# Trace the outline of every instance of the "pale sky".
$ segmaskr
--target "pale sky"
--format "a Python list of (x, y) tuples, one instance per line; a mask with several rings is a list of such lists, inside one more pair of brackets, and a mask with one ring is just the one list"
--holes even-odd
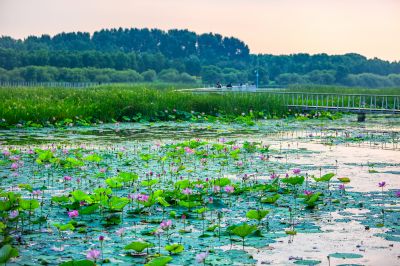
[(167, 30), (172, 28), (187, 29), (200, 33), (211, 32), (237, 37), (248, 44), (252, 53), (285, 54), (304, 52), (315, 54), (316, 53), (341, 54), (351, 52), (359, 53), (370, 58), (377, 57), (388, 60), (400, 60), (400, 0), (195, 0), (51, 0), (0, 0), (0, 34), (22, 39), (29, 35), (54, 34), (64, 31), (84, 31), (93, 32), (102, 28), (135, 27), (140, 28), (147, 27)]

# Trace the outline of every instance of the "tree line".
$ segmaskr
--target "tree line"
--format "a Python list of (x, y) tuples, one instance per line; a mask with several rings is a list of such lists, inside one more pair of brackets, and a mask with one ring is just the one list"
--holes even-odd
[(174, 30), (164, 31), (156, 29), (118, 29), (99, 30), (92, 34), (81, 32), (62, 33), (55, 35), (30, 36), (23, 40), (18, 40), (6, 36), (0, 37), (0, 81), (69, 81), (120, 82), (153, 81), (157, 80), (188, 83), (199, 82), (213, 84), (217, 82), (228, 83), (255, 83), (257, 71), (260, 85), (317, 84), (337, 84), (351, 86), (382, 87), (399, 86), (400, 62), (391, 62), (378, 59), (368, 59), (361, 55), (352, 53), (341, 55), (316, 54), (312, 55), (306, 53), (287, 55), (251, 54), (247, 45), (239, 39), (211, 33), (199, 34), (186, 30)]

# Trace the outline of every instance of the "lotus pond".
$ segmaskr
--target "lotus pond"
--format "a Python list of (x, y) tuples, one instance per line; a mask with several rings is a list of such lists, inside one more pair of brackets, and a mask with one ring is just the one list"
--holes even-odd
[(106, 124), (93, 127), (80, 127), (0, 130), (0, 262), (9, 265), (285, 265), (398, 265), (400, 261), (400, 145), (400, 117), (370, 116), (365, 124), (356, 123), (356, 116), (345, 116), (339, 120), (270, 120), (257, 122), (254, 126), (234, 124), (176, 122)]

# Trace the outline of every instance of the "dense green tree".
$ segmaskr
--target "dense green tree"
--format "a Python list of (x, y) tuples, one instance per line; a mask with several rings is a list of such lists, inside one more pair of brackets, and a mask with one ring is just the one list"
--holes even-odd
[(284, 85), (295, 84), (303, 84), (307, 83), (307, 81), (305, 77), (301, 75), (294, 73), (283, 73), (278, 76), (276, 80), (278, 84)]
[(148, 70), (141, 73), (141, 74), (144, 80), (144, 81), (148, 82), (152, 82), (156, 80), (157, 75), (155, 71), (153, 70)]
[[(260, 85), (272, 84), (285, 85), (294, 83), (339, 84), (351, 86), (397, 86), (400, 72), (400, 62), (389, 62), (377, 58), (369, 59), (361, 55), (353, 53), (338, 55), (317, 54), (313, 55), (303, 53), (288, 55), (250, 54), (248, 46), (239, 39), (211, 33), (199, 34), (186, 30), (174, 30), (164, 31), (157, 29), (118, 28), (96, 31), (91, 35), (85, 32), (65, 32), (55, 35), (30, 36), (23, 40), (17, 40), (6, 36), (0, 37), (0, 68), (4, 69), (0, 76), (1, 80), (18, 81), (87, 81), (100, 80), (104, 82), (124, 81), (128, 82), (144, 80), (149, 81), (160, 80), (182, 82), (191, 82), (196, 78), (192, 76), (200, 77), (204, 83), (226, 82), (241, 83), (247, 82), (256, 83), (255, 72), (258, 69)], [(148, 72), (149, 68), (157, 73)], [(46, 67), (40, 69), (31, 67)]]
[(203, 82), (211, 84), (214, 84), (218, 82), (223, 82), (223, 76), (219, 67), (215, 66), (206, 66), (202, 68), (201, 74)]

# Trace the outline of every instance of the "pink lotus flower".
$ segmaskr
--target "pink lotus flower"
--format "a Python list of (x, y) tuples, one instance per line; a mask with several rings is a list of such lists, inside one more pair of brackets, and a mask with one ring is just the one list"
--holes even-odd
[(196, 184), (196, 188), (201, 189), (205, 188), (204, 187), (204, 185), (202, 184)]
[(338, 186), (339, 190), (345, 190), (345, 185), (343, 184), (341, 184)]
[(297, 168), (296, 168), (292, 170), (294, 175), (295, 173), (297, 175), (301, 173), (301, 169)]
[(76, 210), (75, 210), (68, 212), (69, 219), (70, 218), (72, 219), (78, 217), (79, 216), (79, 212)]
[(224, 187), (224, 191), (227, 193), (233, 193), (234, 191), (234, 187), (232, 186), (228, 186), (230, 185)]
[(121, 228), (117, 230), (116, 233), (119, 237), (122, 237), (124, 234), (126, 230), (126, 228)]
[(191, 154), (195, 153), (194, 152), (194, 150), (189, 147), (185, 147), (184, 149), (186, 153)]
[(192, 189), (188, 188), (184, 188), (186, 189), (182, 190), (182, 194), (186, 195), (190, 195), (194, 193), (193, 192)]
[(20, 160), (20, 156), (14, 156), (10, 157), (10, 160), (16, 162)]
[(313, 194), (314, 193), (310, 190), (304, 190), (304, 195), (309, 196)]
[(94, 249), (90, 250), (89, 250), (86, 256), (86, 257), (88, 260), (92, 260), (96, 261), (100, 256), (101, 255), (101, 251)]
[(270, 179), (272, 179), (272, 180), (277, 178), (280, 176), (274, 173), (270, 175)]
[(160, 224), (161, 229), (166, 230), (168, 230), (172, 225), (172, 221), (170, 220), (166, 220), (168, 221), (162, 221)]
[(213, 197), (209, 197), (208, 199), (208, 203), (212, 204), (213, 202)]
[(149, 196), (144, 194), (140, 194), (137, 196), (137, 200), (141, 202), (147, 202), (149, 200)]
[(19, 215), (19, 211), (17, 210), (12, 210), (14, 211), (10, 211), (9, 216), (10, 219), (14, 219), (15, 218)]
[(203, 252), (196, 255), (196, 262), (199, 263), (204, 263), (204, 262), (208, 255), (208, 252)]
[(7, 157), (10, 156), (11, 153), (9, 152), (11, 151), (5, 150), (3, 151), (3, 155)]
[(101, 235), (99, 237), (99, 241), (104, 241), (105, 237)]
[(213, 189), (214, 193), (216, 193), (220, 192), (220, 186), (214, 186)]
[(11, 166), (12, 171), (13, 170), (17, 170), (19, 167), (18, 163), (12, 163)]
[(72, 179), (72, 177), (70, 176), (64, 176), (64, 181), (71, 181)]
[(386, 182), (384, 181), (380, 182), (379, 181), (378, 185), (381, 189), (382, 188), (386, 186)]
[(400, 198), (400, 190), (399, 190), (395, 192), (395, 196)]
[(43, 193), (42, 192), (41, 190), (35, 190), (31, 192), (33, 193), (32, 194), (35, 196), (38, 196)]
[(133, 200), (137, 200), (138, 194), (128, 194), (127, 198)]

